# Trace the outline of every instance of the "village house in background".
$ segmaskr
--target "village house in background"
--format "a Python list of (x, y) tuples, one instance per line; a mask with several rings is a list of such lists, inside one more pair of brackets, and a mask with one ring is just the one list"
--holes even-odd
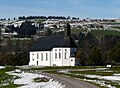
[(75, 66), (75, 54), (77, 50), (77, 47), (74, 42), (70, 35), (70, 26), (68, 23), (66, 29), (65, 27), (65, 32), (64, 36), (60, 35), (62, 36), (52, 36), (42, 37), (39, 39), (38, 40), (31, 48), (29, 53), (30, 57), (30, 60), (29, 65), (33, 65), (46, 66)]

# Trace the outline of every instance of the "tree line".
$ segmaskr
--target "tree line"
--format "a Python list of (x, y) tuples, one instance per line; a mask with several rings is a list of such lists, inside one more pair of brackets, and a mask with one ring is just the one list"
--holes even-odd
[(34, 39), (28, 40), (12, 40), (9, 38), (10, 39), (5, 39), (8, 41), (3, 41), (7, 44), (5, 45), (0, 46), (0, 65), (14, 65), (12, 66), (21, 65), (28, 65), (29, 59), (29, 48), (31, 47), (35, 40)]
[[(63, 20), (67, 19), (71, 19), (71, 18), (69, 15), (68, 17), (62, 16), (32, 16), (24, 17), (26, 16), (21, 16), (17, 18), (20, 20), (24, 20), (37, 19), (65, 19)], [(74, 17), (72, 17), (72, 19), (78, 19), (80, 18)]]
[(7, 26), (8, 29), (9, 27), (9, 30), (5, 30), (5, 32), (9, 32), (8, 33), (10, 32), (13, 33), (14, 31), (17, 32), (18, 35), (21, 36), (28, 36), (35, 35), (38, 28), (31, 24), (33, 23), (29, 21), (26, 21), (22, 23), (20, 27), (14, 27), (14, 25)]
[(99, 42), (95, 37), (95, 36), (89, 33), (86, 35), (85, 35), (81, 33), (80, 32), (79, 37), (78, 50), (76, 54), (76, 63), (77, 61), (76, 65), (87, 65), (98, 66), (102, 65), (113, 64), (115, 65), (120, 63), (120, 37), (118, 36), (114, 36), (108, 35), (104, 36)]
[[(17, 18), (14, 17), (13, 20), (18, 20), (16, 19), (21, 20), (26, 20), (39, 19), (65, 19), (63, 20), (68, 19), (79, 19), (79, 17), (73, 17), (67, 16), (69, 17), (61, 16), (20, 16)], [(6, 21), (6, 20), (10, 21), (12, 19), (10, 18), (2, 18), (4, 19), (0, 19), (2, 21)]]
[(7, 65), (16, 66), (27, 65), (29, 61), (29, 53), (27, 52), (23, 52), (19, 53), (21, 52), (15, 54), (13, 53), (9, 53), (11, 52), (7, 53), (9, 52), (4, 52), (0, 54), (0, 65)]
[(32, 16), (24, 17), (26, 16), (21, 16), (17, 19), (21, 20), (26, 19), (66, 19), (66, 17), (62, 16), (47, 16), (49, 17), (45, 16)]

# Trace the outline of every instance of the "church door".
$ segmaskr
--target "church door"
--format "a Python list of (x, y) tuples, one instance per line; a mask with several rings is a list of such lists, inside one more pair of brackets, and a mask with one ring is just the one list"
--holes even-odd
[(37, 64), (38, 66), (38, 62), (37, 60)]

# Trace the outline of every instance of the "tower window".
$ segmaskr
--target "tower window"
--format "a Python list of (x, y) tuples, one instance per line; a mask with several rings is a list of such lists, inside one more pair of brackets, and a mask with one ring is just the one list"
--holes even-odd
[(59, 60), (61, 57), (61, 53), (59, 53)]
[(67, 49), (65, 49), (65, 59), (67, 59)]
[(67, 52), (65, 52), (65, 59), (67, 59)]
[(32, 59), (34, 62), (34, 52), (32, 55)]
[(67, 51), (67, 49), (64, 50)]

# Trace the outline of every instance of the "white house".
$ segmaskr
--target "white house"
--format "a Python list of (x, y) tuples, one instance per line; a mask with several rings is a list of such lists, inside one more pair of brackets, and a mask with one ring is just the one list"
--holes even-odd
[(47, 20), (41, 23), (45, 24), (44, 25), (44, 28), (54, 28), (54, 25), (57, 25), (59, 22), (59, 20), (47, 19), (49, 20)]
[(77, 48), (73, 40), (70, 35), (70, 28), (69, 28), (65, 30), (65, 35), (63, 36), (56, 36), (42, 37), (39, 39), (38, 40), (30, 49), (29, 56), (30, 54), (30, 60), (29, 65), (33, 65), (46, 66), (75, 66), (75, 54), (77, 50)]

